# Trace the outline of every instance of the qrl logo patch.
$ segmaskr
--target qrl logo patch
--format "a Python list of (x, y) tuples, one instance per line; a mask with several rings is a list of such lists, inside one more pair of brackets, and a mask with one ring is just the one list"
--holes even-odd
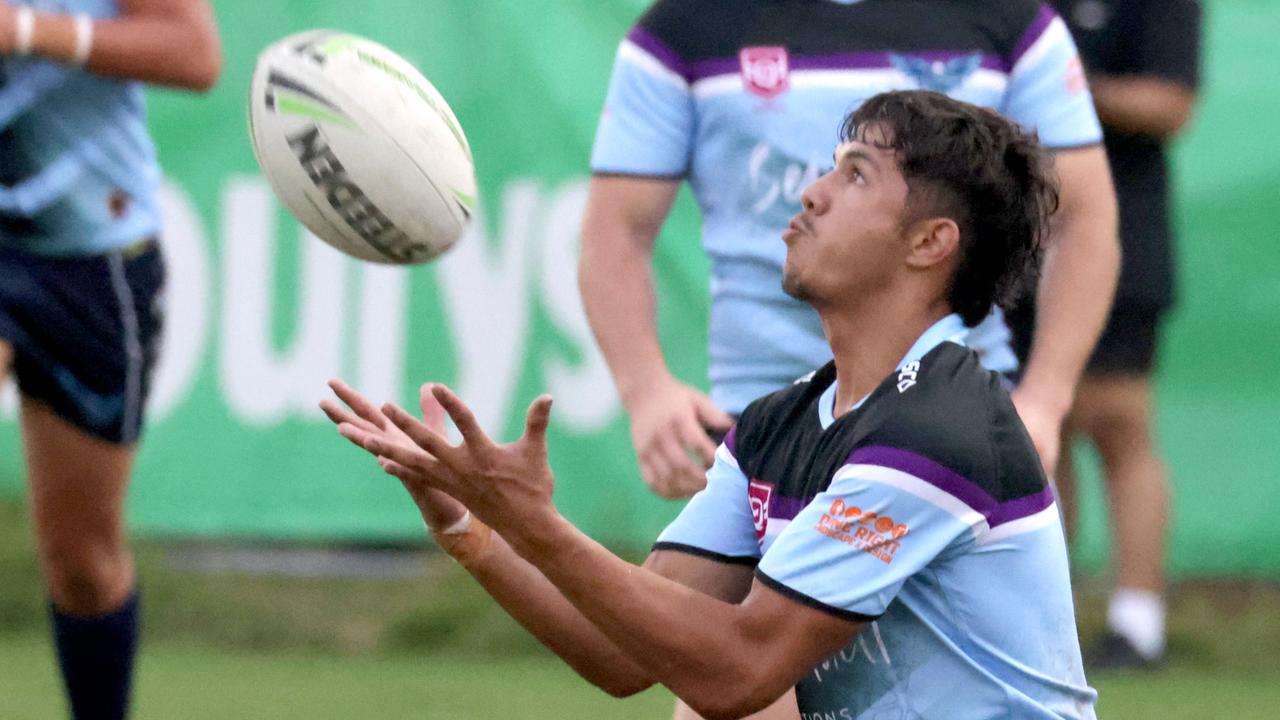
[(768, 523), (770, 501), (774, 486), (757, 480), (750, 480), (748, 490), (749, 500), (756, 536), (758, 541), (763, 539)]
[(788, 69), (788, 56), (786, 48), (781, 46), (743, 47), (739, 53), (740, 64), (744, 87), (748, 92), (766, 99), (772, 99), (787, 90), (789, 86)]

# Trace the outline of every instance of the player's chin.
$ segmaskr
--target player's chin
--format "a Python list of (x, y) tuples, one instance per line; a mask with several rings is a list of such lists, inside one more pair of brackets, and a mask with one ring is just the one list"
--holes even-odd
[(790, 254), (789, 255), (783, 271), (782, 286), (783, 291), (788, 295), (798, 300), (805, 301), (808, 299), (809, 295), (799, 274), (793, 266)]

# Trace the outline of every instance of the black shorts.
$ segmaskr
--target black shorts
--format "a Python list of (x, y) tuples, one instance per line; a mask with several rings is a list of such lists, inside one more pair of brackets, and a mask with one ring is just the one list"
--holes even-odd
[(43, 401), (63, 418), (95, 437), (112, 443), (131, 444), (139, 437), (142, 415), (158, 350), (162, 319), (160, 301), (165, 279), (164, 263), (156, 241), (150, 240), (102, 255), (63, 257), (40, 256), (13, 250), (0, 250), (0, 338), (14, 346), (13, 370), (22, 396)]
[(1164, 311), (1156, 305), (1121, 304), (1113, 308), (1085, 370), (1085, 375), (1148, 375), (1153, 371), (1158, 347), (1158, 330)]
[[(1114, 375), (1148, 375), (1153, 371), (1158, 347), (1159, 326), (1166, 310), (1162, 305), (1122, 301), (1112, 308), (1105, 326), (1085, 369), (1085, 374), (1097, 376)], [(1034, 310), (1028, 302), (1006, 315), (1013, 337), (1013, 345), (1021, 364), (1025, 365), (1029, 351), (1034, 322)]]

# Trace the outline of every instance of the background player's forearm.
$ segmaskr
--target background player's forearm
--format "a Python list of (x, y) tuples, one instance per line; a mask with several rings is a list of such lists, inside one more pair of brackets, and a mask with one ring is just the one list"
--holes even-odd
[[(202, 0), (121, 0), (121, 14), (118, 18), (93, 21), (92, 48), (85, 64), (86, 69), (97, 74), (195, 90), (208, 90), (216, 81), (221, 69), (220, 44), (211, 8)], [(74, 15), (36, 12), (31, 54), (63, 62), (72, 62), (76, 51), (76, 21)]]
[(1120, 76), (1090, 75), (1090, 88), (1100, 120), (1110, 129), (1162, 138), (1167, 138), (1177, 133), (1189, 119), (1195, 98), (1194, 91), (1182, 84), (1161, 78), (1135, 75)]
[(652, 253), (656, 236), (668, 213), (678, 188), (677, 181), (650, 179), (597, 177), (592, 179), (589, 201), (583, 223), (583, 237), (579, 271), (579, 284), (589, 322), (614, 377), (623, 403), (630, 407), (638, 393), (669, 375), (656, 332)]
[(507, 613), (585, 679), (611, 695), (625, 697), (650, 687), (655, 681), (629, 659), (598, 629), (588, 620), (535, 568), (515, 553), (503, 539), (495, 534), (483, 562), (468, 569), (472, 575)]
[(1059, 153), (1055, 161), (1061, 181), (1061, 204), (1037, 293), (1036, 327), (1031, 353), (1018, 391), (1064, 413), (1069, 409), (1076, 384), (1100, 334), (1111, 305), (1120, 266), (1116, 201), (1104, 149), (1098, 147)]

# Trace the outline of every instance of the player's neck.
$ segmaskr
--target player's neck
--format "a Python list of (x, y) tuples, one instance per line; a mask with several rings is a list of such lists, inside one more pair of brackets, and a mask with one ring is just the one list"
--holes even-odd
[(875, 389), (898, 365), (914, 343), (927, 329), (950, 312), (944, 303), (924, 304), (913, 298), (901, 296), (895, 298), (879, 298), (856, 307), (822, 314), (824, 331), (833, 353), (837, 377), (837, 389), (833, 414), (837, 417), (851, 410), (855, 404)]

